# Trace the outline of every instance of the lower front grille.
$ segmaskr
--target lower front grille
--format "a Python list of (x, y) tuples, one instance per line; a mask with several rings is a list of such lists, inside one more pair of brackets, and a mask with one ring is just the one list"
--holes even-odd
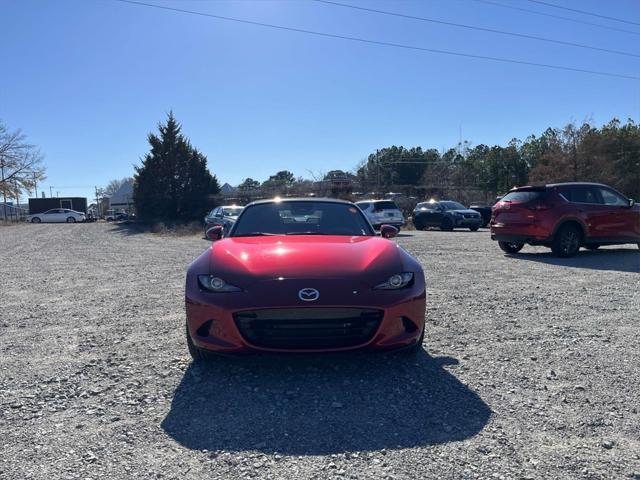
[(250, 343), (258, 347), (280, 349), (324, 349), (352, 347), (363, 344), (372, 339), (380, 324), (384, 314), (383, 310), (352, 308), (330, 308), (304, 308), (266, 309), (238, 312), (234, 314), (234, 320), (242, 336)]

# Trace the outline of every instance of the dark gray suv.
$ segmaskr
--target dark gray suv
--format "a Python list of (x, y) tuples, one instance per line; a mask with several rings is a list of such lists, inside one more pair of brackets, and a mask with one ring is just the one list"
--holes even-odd
[(422, 230), (428, 227), (438, 227), (442, 230), (446, 231), (450, 231), (456, 228), (468, 228), (472, 231), (476, 231), (482, 226), (483, 222), (482, 216), (479, 212), (470, 209), (457, 202), (453, 201), (444, 200), (442, 201), (435, 201), (423, 202), (416, 205), (412, 215), (413, 223), (416, 229)]

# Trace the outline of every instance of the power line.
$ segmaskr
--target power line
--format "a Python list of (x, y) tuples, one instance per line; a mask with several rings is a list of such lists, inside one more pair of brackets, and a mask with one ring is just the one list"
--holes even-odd
[(626, 33), (636, 35), (640, 35), (640, 32), (633, 31), (610, 26), (577, 19), (538, 11), (501, 3), (489, 0), (468, 0), (480, 3), (515, 10), (524, 12), (540, 16), (548, 17), (576, 23), (588, 25), (604, 29)]
[(568, 71), (635, 80), (640, 80), (640, 77), (629, 75), (550, 64), (546, 64), (498, 57), (478, 55), (460, 52), (422, 47), (417, 46), (362, 38), (316, 31), (298, 28), (253, 21), (195, 11), (147, 3), (134, 0), (113, 0), (118, 2), (189, 14), (211, 18), (287, 31), (308, 34), (321, 37), (339, 39), (375, 45), (454, 56), (499, 62), (516, 64)]
[(312, 0), (319, 3), (375, 13), (380, 14), (415, 20), (456, 27), (498, 34), (511, 36), (552, 43), (568, 46), (605, 52), (640, 58), (640, 55), (632, 53), (582, 44), (547, 38), (538, 36), (500, 30), (476, 26), (445, 21), (424, 17), (415, 16), (401, 13), (382, 10), (341, 3), (329, 0)]
[(554, 8), (565, 10), (605, 19), (634, 25), (640, 26), (640, 23), (600, 14), (572, 8), (554, 4), (549, 2), (538, 0), (526, 0), (532, 3), (539, 4)]

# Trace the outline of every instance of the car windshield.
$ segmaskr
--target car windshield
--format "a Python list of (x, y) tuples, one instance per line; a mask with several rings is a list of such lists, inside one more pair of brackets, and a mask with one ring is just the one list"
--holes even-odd
[(230, 236), (234, 237), (268, 235), (334, 235), (357, 236), (370, 236), (374, 234), (369, 224), (359, 209), (352, 204), (331, 202), (293, 201), (262, 203), (246, 208), (235, 224)]
[(243, 208), (244, 207), (231, 207), (227, 208), (223, 208), (223, 215), (225, 216), (236, 217), (242, 212)]
[(451, 201), (443, 201), (439, 203), (442, 205), (445, 210), (466, 210), (466, 207), (461, 204), (457, 202)]

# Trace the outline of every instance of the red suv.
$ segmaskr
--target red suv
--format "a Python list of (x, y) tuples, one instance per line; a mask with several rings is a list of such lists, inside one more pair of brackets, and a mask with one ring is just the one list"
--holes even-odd
[(607, 185), (592, 183), (559, 183), (539, 187), (533, 186), (514, 188), (492, 207), (491, 238), (498, 241), (501, 249), (508, 253), (517, 253), (526, 244), (548, 246), (557, 256), (568, 257), (575, 255), (581, 246), (594, 250), (603, 245), (635, 243), (640, 247), (640, 207), (634, 202)]

